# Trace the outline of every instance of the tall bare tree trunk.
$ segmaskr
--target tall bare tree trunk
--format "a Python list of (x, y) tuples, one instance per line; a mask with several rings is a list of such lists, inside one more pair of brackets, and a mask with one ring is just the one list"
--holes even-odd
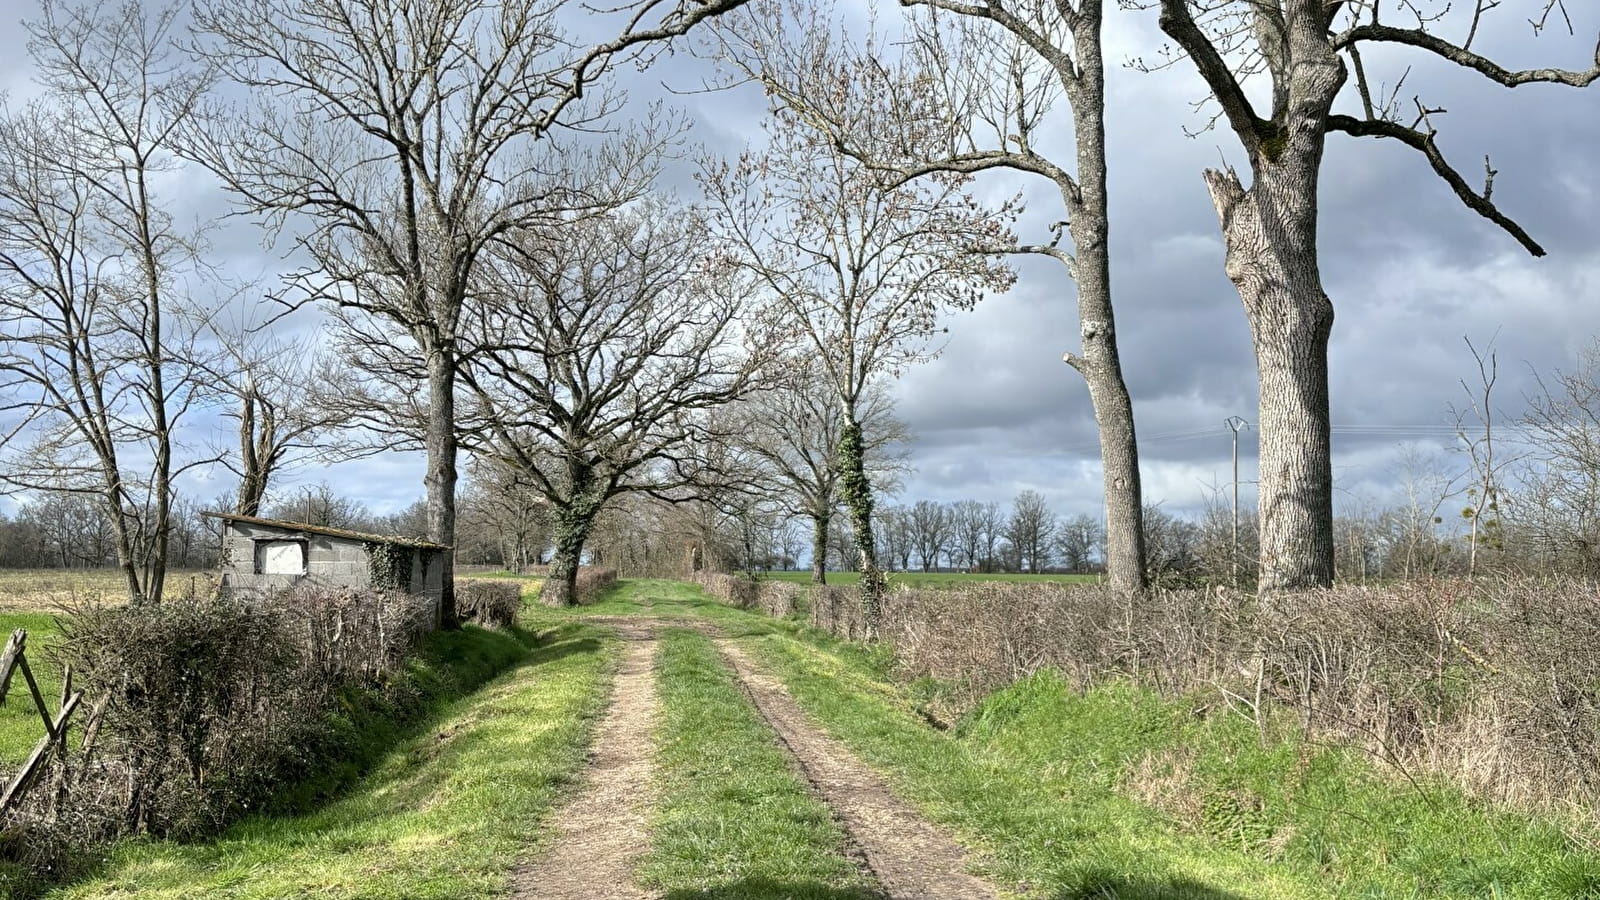
[(1257, 165), (1253, 186), (1246, 191), (1233, 172), (1206, 171), (1205, 178), (1223, 226), (1226, 248), (1226, 271), (1238, 289), (1251, 328), (1259, 379), (1259, 470), (1260, 550), (1258, 582), (1260, 592), (1331, 585), (1334, 577), (1334, 552), (1330, 420), (1327, 350), (1334, 317), (1333, 306), (1322, 288), (1316, 254), (1316, 199), (1321, 140), (1317, 140), (1314, 154), (1285, 148), (1278, 160)]
[(831, 515), (827, 513), (813, 514), (812, 566), (811, 584), (826, 584), (826, 562), (828, 547), (828, 533), (831, 523)]
[(436, 345), (428, 348), (427, 366), (429, 401), (425, 440), (427, 458), (425, 480), (429, 540), (452, 549), (442, 555), (442, 591), (437, 623), (440, 628), (456, 628), (460, 623), (455, 608), (453, 581), (456, 509), (457, 453), (454, 395), (457, 372), (453, 349)]
[(1258, 588), (1262, 593), (1331, 585), (1335, 569), (1327, 351), (1334, 313), (1320, 278), (1317, 254), (1317, 221), (1319, 176), (1333, 104), (1348, 74), (1328, 33), (1339, 5), (1317, 0), (1293, 0), (1255, 5), (1249, 16), (1253, 39), (1272, 84), (1271, 117), (1260, 117), (1208, 34), (1196, 22), (1188, 0), (1161, 0), (1160, 27), (1190, 55), (1249, 157), (1252, 182), (1247, 190), (1232, 169), (1203, 173), (1226, 240), (1225, 269), (1239, 293), (1252, 334), (1259, 379), (1260, 484), (1259, 493), (1260, 547)]
[(1066, 360), (1083, 376), (1089, 390), (1100, 438), (1106, 514), (1106, 565), (1109, 584), (1116, 592), (1129, 593), (1143, 592), (1148, 584), (1144, 546), (1143, 509), (1137, 445), (1131, 400), (1120, 365), (1112, 303), (1104, 117), (1105, 91), (1099, 3), (1094, 4), (1094, 16), (1085, 16), (1074, 31), (1080, 73), (1069, 89), (1078, 151), (1078, 192), (1063, 191), (1075, 253), (1072, 275), (1077, 284), (1082, 356), (1067, 355)]

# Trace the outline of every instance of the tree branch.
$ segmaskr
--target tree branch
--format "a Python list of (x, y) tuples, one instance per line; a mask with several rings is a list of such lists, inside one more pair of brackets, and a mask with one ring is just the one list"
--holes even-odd
[(1395, 139), (1420, 152), (1427, 158), (1434, 170), (1450, 187), (1466, 206), (1497, 225), (1513, 237), (1534, 257), (1544, 257), (1546, 252), (1520, 225), (1502, 212), (1489, 198), (1492, 187), (1492, 177), (1482, 193), (1475, 191), (1460, 173), (1450, 165), (1438, 148), (1434, 133), (1419, 131), (1396, 123), (1383, 120), (1365, 120), (1343, 115), (1331, 115), (1328, 120), (1328, 131), (1341, 131), (1355, 136), (1378, 137)]
[(1349, 28), (1334, 38), (1334, 46), (1338, 49), (1352, 48), (1357, 42), (1368, 41), (1403, 44), (1425, 50), (1465, 68), (1469, 68), (1506, 87), (1512, 87), (1532, 83), (1552, 83), (1585, 88), (1600, 79), (1600, 41), (1596, 45), (1593, 68), (1583, 71), (1545, 68), (1511, 71), (1488, 58), (1421, 29), (1410, 29), (1374, 24), (1366, 24)]
[(1240, 85), (1215, 46), (1197, 24), (1187, 7), (1188, 0), (1161, 0), (1159, 23), (1162, 31), (1175, 40), (1191, 58), (1221, 107), (1236, 135), (1252, 157), (1259, 155), (1262, 143), (1259, 126), (1261, 122)]

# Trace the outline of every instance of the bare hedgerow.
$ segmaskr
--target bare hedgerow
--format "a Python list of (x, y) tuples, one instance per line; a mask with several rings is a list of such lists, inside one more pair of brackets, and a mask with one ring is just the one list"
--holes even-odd
[(457, 579), (455, 583), (455, 598), (457, 618), (461, 621), (469, 621), (485, 627), (509, 627), (515, 624), (521, 606), (522, 586), (520, 581), (477, 579)]
[[(1133, 680), (1167, 696), (1214, 697), (1213, 707), (1248, 719), (1264, 730), (1290, 724), (1320, 739), (1363, 750), (1404, 778), (1445, 776), (1480, 796), (1533, 809), (1600, 802), (1600, 689), (1600, 616), (1600, 585), (1588, 580), (1509, 578), (1452, 580), (1278, 594), (1267, 600), (1225, 589), (1161, 592), (1135, 597), (1095, 587), (988, 583), (947, 591), (895, 591), (884, 597), (882, 635), (905, 679), (932, 677), (950, 686), (957, 709), (1042, 668), (1056, 669), (1079, 689), (1112, 680)], [(813, 590), (810, 623), (841, 637), (860, 638), (860, 600), (851, 590), (832, 587)]]
[(694, 580), (711, 596), (720, 602), (743, 609), (755, 609), (775, 618), (789, 618), (805, 607), (806, 588), (789, 582), (702, 571), (695, 574)]
[(72, 804), (81, 814), (98, 815), (102, 821), (81, 823), (89, 833), (151, 832), (185, 837), (211, 830), (262, 789), (278, 756), (306, 727), (307, 695), (318, 687), (300, 676), (302, 665), (283, 610), (270, 604), (250, 605), (201, 596), (169, 600), (159, 605), (81, 609), (65, 619), (55, 655), (63, 665), (71, 665), (88, 698), (105, 706), (98, 740), (89, 758), (78, 760), (72, 792), (92, 794), (99, 803), (90, 806), (74, 795)]
[(583, 566), (576, 572), (573, 602), (580, 604), (593, 603), (603, 591), (616, 583), (618, 579), (618, 572), (612, 568)]
[(10, 864), (45, 879), (58, 879), (96, 844), (132, 832), (185, 839), (203, 836), (265, 803), (281, 785), (318, 765), (308, 755), (333, 746), (330, 713), (345, 686), (384, 684), (422, 632), (432, 607), (428, 601), (403, 595), (306, 586), (254, 604), (194, 592), (156, 605), (110, 607), (87, 602), (61, 619), (61, 636), (52, 653), (58, 665), (70, 666), (92, 712), (74, 724), (80, 737), (65, 761), (52, 757), (34, 790), (0, 824), (10, 840), (0, 841), (0, 867)]

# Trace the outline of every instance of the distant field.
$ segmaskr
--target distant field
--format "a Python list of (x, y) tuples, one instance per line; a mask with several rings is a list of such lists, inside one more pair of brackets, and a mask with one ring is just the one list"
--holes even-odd
[[(888, 581), (891, 586), (900, 585), (913, 588), (945, 588), (980, 582), (1053, 583), (1098, 583), (1100, 576), (1094, 575), (995, 573), (954, 573), (888, 572)], [(764, 573), (762, 577), (806, 584), (810, 583), (811, 573), (807, 571), (777, 571)], [(832, 585), (855, 585), (859, 579), (858, 572), (828, 572), (827, 581)]]
[[(74, 602), (91, 601), (119, 604), (126, 601), (125, 585), (121, 569), (0, 569), (0, 612), (59, 612), (62, 606)], [(207, 579), (215, 578), (215, 573), (201, 570), (174, 570), (167, 573), (166, 591), (172, 593), (186, 591), (192, 583), (204, 587)]]

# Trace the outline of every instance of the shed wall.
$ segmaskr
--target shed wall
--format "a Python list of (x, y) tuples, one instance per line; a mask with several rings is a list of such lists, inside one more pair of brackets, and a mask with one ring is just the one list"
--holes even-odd
[[(367, 556), (363, 541), (296, 531), (224, 519), (226, 526), (221, 564), (223, 587), (232, 597), (258, 598), (304, 583), (337, 588), (371, 588)], [(262, 540), (283, 540), (287, 538), (305, 540), (307, 571), (303, 576), (259, 574), (255, 572), (256, 542)], [(438, 558), (443, 551), (412, 548), (408, 593), (427, 597), (437, 606), (443, 596), (443, 566)]]

